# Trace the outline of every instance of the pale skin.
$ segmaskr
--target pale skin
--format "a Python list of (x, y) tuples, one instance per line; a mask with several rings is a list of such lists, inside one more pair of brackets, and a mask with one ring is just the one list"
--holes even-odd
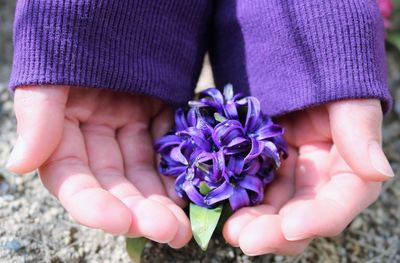
[[(273, 253), (287, 255), (295, 255), (303, 251), (314, 237), (329, 237), (338, 235), (360, 212), (374, 202), (378, 197), (381, 187), (381, 181), (388, 178), (375, 170), (369, 161), (367, 146), (369, 141), (380, 141), (380, 135), (382, 115), (379, 101), (371, 100), (347, 101), (333, 103), (304, 111), (296, 112), (279, 119), (280, 124), (284, 126), (286, 131), (285, 137), (289, 145), (289, 157), (278, 172), (278, 179), (265, 192), (264, 205), (241, 209), (229, 219), (224, 228), (224, 237), (232, 246), (239, 246), (247, 255), (258, 255), (268, 253)], [(383, 158), (381, 162), (386, 162), (386, 158), (382, 155), (377, 157)], [(352, 164), (354, 169), (347, 165)]]
[[(173, 180), (159, 175), (156, 165), (157, 158), (152, 146), (155, 139), (163, 135), (169, 128), (172, 122), (172, 109), (158, 99), (142, 96), (108, 91), (60, 86), (18, 87), (14, 98), (19, 137), (7, 167), (15, 173), (24, 173), (38, 169), (43, 184), (61, 203), (73, 218), (81, 224), (111, 233), (132, 236), (144, 236), (158, 242), (167, 243), (174, 248), (182, 247), (190, 240), (191, 234), (189, 221), (182, 209), (185, 203), (174, 194)], [(223, 235), (229, 244), (240, 247), (248, 256), (272, 253), (293, 255), (302, 252), (313, 237), (338, 235), (354, 217), (377, 199), (382, 182), (394, 175), (380, 147), (382, 112), (379, 100), (370, 99), (341, 101), (293, 113), (277, 119), (286, 129), (285, 137), (289, 144), (290, 156), (283, 164), (278, 173), (278, 179), (266, 190), (265, 205), (238, 210), (225, 224)], [(371, 149), (375, 158), (371, 161), (369, 155)]]

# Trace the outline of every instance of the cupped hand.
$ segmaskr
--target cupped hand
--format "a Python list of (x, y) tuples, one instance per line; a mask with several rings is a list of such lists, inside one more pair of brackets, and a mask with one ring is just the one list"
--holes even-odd
[(277, 179), (266, 189), (264, 203), (256, 207), (243, 208), (234, 213), (226, 223), (223, 232), (225, 238), (232, 246), (239, 246), (247, 255), (257, 255), (271, 253), (294, 255), (302, 252), (314, 237), (329, 237), (337, 235), (364, 209), (376, 200), (381, 188), (381, 182), (393, 176), (393, 172), (380, 146), (381, 142), (382, 111), (379, 100), (349, 100), (337, 102), (290, 114), (277, 120), (285, 129), (285, 137), (289, 146), (289, 157), (278, 171)]
[(61, 203), (74, 219), (85, 226), (101, 229), (110, 233), (131, 236), (144, 236), (158, 242), (166, 243), (175, 248), (184, 246), (191, 238), (190, 224), (184, 212), (178, 205), (183, 205), (181, 200), (175, 196), (173, 179), (159, 176), (156, 165), (156, 156), (153, 150), (153, 141), (167, 131), (172, 120), (172, 110), (158, 99), (142, 96), (94, 89), (74, 88), (63, 86), (38, 86), (36, 87), (19, 87), (15, 93), (14, 104), (18, 127), (18, 138), (7, 167), (15, 173), (25, 173), (39, 168), (40, 178), (47, 189), (59, 199)]

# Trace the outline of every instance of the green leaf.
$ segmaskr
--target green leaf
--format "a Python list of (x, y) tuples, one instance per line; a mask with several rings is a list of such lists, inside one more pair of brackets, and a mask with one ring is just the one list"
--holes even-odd
[(219, 122), (223, 122), (227, 120), (226, 118), (217, 112), (215, 112), (214, 115), (215, 120)]
[(199, 190), (202, 195), (207, 195), (211, 190), (211, 189), (204, 181), (200, 183)]
[(208, 245), (214, 231), (217, 225), (223, 209), (222, 205), (216, 208), (212, 209), (204, 208), (191, 203), (190, 206), (190, 219), (192, 231), (195, 240), (200, 247), (203, 251), (207, 250)]
[(388, 32), (387, 37), (387, 41), (394, 46), (400, 51), (400, 33), (398, 32), (390, 31), (392, 32)]
[(148, 239), (143, 237), (138, 237), (140, 238), (126, 238), (126, 247), (128, 254), (132, 261), (136, 263), (140, 263), (141, 261), (141, 256), (146, 244), (148, 241)]
[(398, 12), (400, 12), (400, 0), (394, 0), (395, 11), (396, 10)]

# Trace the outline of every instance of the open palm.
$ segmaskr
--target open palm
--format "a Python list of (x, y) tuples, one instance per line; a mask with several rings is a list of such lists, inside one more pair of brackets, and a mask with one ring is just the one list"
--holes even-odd
[[(269, 253), (286, 254), (290, 255), (297, 254), (304, 250), (312, 238), (320, 236), (334, 236), (340, 233), (351, 221), (358, 214), (377, 199), (381, 188), (381, 181), (387, 179), (387, 175), (392, 175), (386, 159), (382, 155), (379, 145), (382, 115), (379, 102), (374, 100), (368, 100), (357, 102), (339, 102), (293, 113), (279, 119), (280, 124), (285, 128), (285, 137), (289, 146), (289, 157), (278, 172), (278, 178), (266, 190), (264, 204), (256, 207), (244, 208), (236, 212), (226, 223), (224, 229), (224, 237), (231, 245), (238, 246), (247, 254), (254, 255)], [(371, 164), (368, 152), (374, 151), (374, 159)], [(386, 176), (375, 167), (384, 167)]]
[(186, 244), (191, 238), (190, 224), (184, 212), (177, 204), (183, 205), (181, 200), (174, 195), (173, 181), (158, 175), (152, 141), (166, 132), (171, 122), (172, 110), (158, 99), (137, 95), (92, 89), (46, 86), (48, 87), (24, 87), (16, 89), (15, 100), (15, 108), (18, 124), (18, 139), (9, 164), (9, 169), (17, 173), (24, 173), (38, 168), (42, 182), (51, 193), (57, 197), (72, 217), (80, 223), (89, 227), (98, 228), (114, 234), (124, 234), (130, 236), (144, 236), (159, 242), (168, 243), (173, 247), (180, 247)]

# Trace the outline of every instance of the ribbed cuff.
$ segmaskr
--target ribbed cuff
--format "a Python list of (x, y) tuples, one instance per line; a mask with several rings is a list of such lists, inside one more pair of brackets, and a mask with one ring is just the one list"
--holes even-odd
[(212, 10), (208, 1), (193, 0), (187, 1), (157, 1), (153, 0), (131, 1), (108, 0), (104, 1), (90, 0), (75, 0), (71, 1), (55, 0), (40, 0), (34, 1), (20, 0), (17, 5), (15, 21), (14, 46), (15, 52), (10, 84), (11, 91), (22, 85), (58, 84), (108, 89), (154, 96), (174, 105), (182, 104), (191, 98), (200, 70), (207, 43), (207, 22)]
[[(344, 99), (372, 98), (381, 99), (384, 112), (389, 110), (392, 103), (387, 84), (383, 21), (375, 0), (345, 0), (309, 1), (297, 0), (289, 1), (273, 0), (269, 1), (255, 0), (251, 4), (240, 1), (222, 1), (219, 6), (231, 11), (229, 16), (225, 12), (216, 27), (218, 32), (213, 46), (217, 55), (221, 49), (228, 50), (236, 45), (233, 41), (223, 41), (235, 32), (242, 35), (243, 48), (237, 48), (235, 54), (227, 55), (225, 59), (214, 59), (218, 69), (224, 68), (233, 63), (246, 65), (236, 75), (246, 80), (251, 93), (259, 98), (266, 113), (275, 116), (329, 102)], [(229, 76), (224, 75), (225, 70), (219, 70), (216, 75), (218, 85), (227, 80)], [(234, 80), (240, 84), (245, 83)]]

